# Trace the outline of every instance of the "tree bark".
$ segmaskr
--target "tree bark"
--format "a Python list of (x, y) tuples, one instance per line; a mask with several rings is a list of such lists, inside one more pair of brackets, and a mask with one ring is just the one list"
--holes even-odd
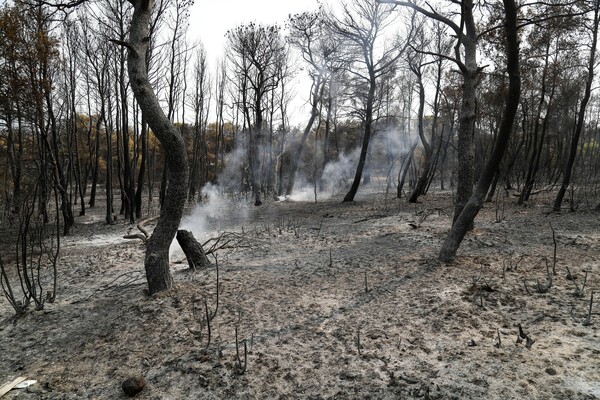
[(148, 129), (147, 124), (143, 115), (142, 114), (140, 140), (141, 138), (141, 159), (137, 179), (137, 187), (135, 193), (135, 217), (139, 219), (142, 217), (142, 199), (144, 182), (145, 180), (146, 166), (148, 155), (148, 146), (147, 141)]
[(149, 126), (164, 148), (167, 166), (169, 171), (169, 183), (161, 213), (153, 233), (147, 242), (145, 261), (145, 267), (148, 284), (149, 294), (171, 289), (173, 282), (169, 267), (169, 248), (178, 228), (182, 215), (185, 202), (188, 176), (188, 165), (184, 142), (179, 132), (167, 117), (162, 109), (149, 81), (146, 65), (146, 60), (149, 32), (149, 23), (152, 12), (153, 0), (129, 0), (134, 7), (128, 43), (119, 43), (128, 47), (128, 71), (132, 89), (141, 110)]
[(594, 11), (593, 36), (590, 51), (590, 56), (588, 66), (588, 74), (586, 82), (584, 97), (581, 102), (578, 117), (576, 128), (571, 141), (571, 145), (568, 159), (564, 171), (562, 183), (554, 203), (553, 209), (556, 213), (561, 210), (562, 202), (567, 189), (570, 186), (573, 167), (579, 145), (579, 140), (584, 126), (586, 109), (591, 95), (591, 91), (594, 78), (595, 59), (599, 24), (599, 20), (600, 2), (596, 1)]
[(440, 261), (451, 262), (454, 258), (462, 240), (482, 206), (486, 194), (505, 153), (510, 139), (513, 125), (520, 99), (521, 85), (519, 67), (519, 50), (517, 30), (517, 8), (514, 0), (503, 0), (506, 18), (505, 25), (506, 40), (507, 70), (509, 78), (509, 87), (504, 111), (496, 142), (492, 153), (481, 174), (473, 193), (455, 221), (450, 232), (442, 245), (439, 257)]
[[(411, 203), (416, 203), (421, 195), (425, 193), (425, 188), (426, 188), (432, 164), (432, 158), (433, 154), (432, 145), (427, 139), (424, 132), (424, 117), (425, 95), (425, 88), (423, 84), (422, 73), (421, 71), (422, 65), (411, 67), (417, 79), (417, 83), (419, 90), (418, 126), (418, 132), (424, 151), (424, 158), (422, 170), (416, 185), (413, 190), (408, 200)], [(432, 129), (435, 129), (435, 122), (434, 125)]]
[(361, 151), (354, 179), (350, 189), (344, 198), (342, 202), (352, 202), (357, 192), (362, 176), (363, 170), (365, 165), (372, 128), (372, 120), (374, 97), (376, 85), (376, 81), (375, 74), (370, 70), (370, 85), (366, 104), (365, 125)]
[[(450, 27), (458, 38), (455, 48), (455, 59), (463, 78), (463, 87), (461, 107), (459, 115), (458, 142), (458, 182), (456, 194), (453, 222), (457, 219), (463, 208), (468, 201), (473, 191), (474, 173), (474, 158), (473, 139), (476, 114), (476, 91), (478, 78), (480, 71), (477, 65), (477, 44), (478, 36), (473, 12), (474, 6), (474, 0), (453, 1), (461, 6), (461, 22), (460, 26), (456, 24), (450, 19), (431, 8), (426, 9), (417, 6), (413, 1), (377, 0), (382, 3), (389, 3), (411, 8), (428, 17), (441, 22)], [(464, 51), (461, 53), (461, 45)], [(471, 225), (468, 229), (472, 229)]]
[(190, 269), (195, 271), (199, 269), (204, 269), (212, 265), (211, 264), (206, 255), (200, 243), (196, 240), (191, 232), (184, 230), (178, 230), (176, 238), (183, 251), (186, 256)]

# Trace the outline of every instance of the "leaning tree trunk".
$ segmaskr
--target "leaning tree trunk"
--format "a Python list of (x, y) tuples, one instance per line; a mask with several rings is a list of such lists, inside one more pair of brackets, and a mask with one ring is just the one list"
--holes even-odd
[(576, 128), (571, 141), (571, 145), (568, 159), (565, 168), (562, 183), (554, 203), (553, 209), (556, 213), (561, 210), (562, 202), (567, 189), (571, 182), (572, 172), (579, 145), (579, 140), (583, 129), (586, 110), (591, 94), (592, 85), (594, 78), (595, 59), (599, 24), (599, 14), (600, 4), (596, 2), (594, 13), (593, 38), (590, 51), (590, 56), (588, 66), (588, 74), (586, 82), (584, 97), (581, 102), (579, 112)]
[[(417, 66), (414, 71), (418, 80), (419, 94), (418, 125), (418, 133), (424, 149), (424, 158), (422, 170), (416, 185), (408, 200), (411, 203), (416, 203), (421, 195), (425, 193), (426, 188), (432, 164), (433, 152), (432, 148), (433, 140), (431, 144), (425, 136), (424, 129), (424, 117), (425, 95), (425, 88), (424, 88), (420, 66)], [(435, 129), (435, 124), (434, 122), (432, 129)]]
[(449, 262), (453, 260), (465, 234), (472, 225), (475, 218), (482, 206), (486, 194), (508, 146), (520, 98), (520, 92), (519, 53), (517, 29), (517, 8), (514, 0), (503, 0), (506, 18), (505, 25), (506, 40), (507, 70), (509, 78), (509, 88), (500, 128), (493, 151), (480, 176), (476, 188), (454, 223), (450, 232), (444, 242), (440, 252), (439, 259), (444, 262)]
[(169, 247), (176, 233), (182, 216), (186, 195), (188, 172), (188, 166), (184, 142), (179, 132), (164, 113), (154, 92), (148, 78), (146, 58), (149, 32), (149, 23), (153, 6), (153, 0), (128, 0), (134, 7), (128, 43), (118, 43), (128, 48), (128, 71), (132, 89), (143, 115), (154, 134), (163, 146), (165, 151), (166, 162), (169, 172), (169, 183), (161, 213), (153, 233), (147, 243), (145, 262), (146, 277), (150, 294), (170, 289), (173, 282), (169, 267)]
[(178, 230), (176, 236), (177, 240), (185, 255), (190, 269), (194, 271), (210, 267), (211, 265), (202, 246), (194, 237), (190, 231), (182, 230)]
[(352, 202), (358, 190), (366, 160), (372, 127), (372, 120), (375, 86), (376, 85), (374, 72), (370, 71), (370, 86), (367, 99), (365, 118), (365, 127), (359, 160), (353, 182), (349, 191), (344, 197), (343, 202)]

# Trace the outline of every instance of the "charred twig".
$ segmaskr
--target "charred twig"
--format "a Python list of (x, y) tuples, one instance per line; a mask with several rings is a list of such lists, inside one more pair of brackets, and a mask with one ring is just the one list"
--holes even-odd
[(415, 378), (404, 375), (399, 375), (398, 378), (403, 380), (410, 384), (417, 384), (421, 382), (421, 381)]
[(319, 226), (317, 230), (317, 236), (319, 236), (321, 232), (323, 224), (323, 220), (321, 220), (319, 224)]
[(530, 335), (525, 333), (522, 328), (521, 324), (518, 324), (518, 332), (517, 339), (516, 343), (519, 344), (523, 342), (524, 339), (525, 341), (525, 346), (527, 349), (531, 349), (532, 345), (536, 342), (530, 336)]
[(204, 299), (205, 313), (206, 317), (207, 333), (207, 343), (205, 347), (206, 350), (208, 350), (210, 346), (211, 340), (211, 331), (212, 333), (211, 324), (212, 318), (214, 318), (214, 315), (211, 319), (211, 316), (208, 307), (208, 303), (206, 299)]
[(418, 229), (427, 218), (428, 216), (432, 214), (432, 212), (431, 211), (427, 211), (418, 217), (414, 222), (410, 222), (409, 225), (410, 226), (414, 229)]
[(531, 293), (527, 285), (527, 283), (525, 279), (523, 279), (524, 286), (526, 291), (530, 296), (531, 294)]
[[(91, 294), (85, 299), (85, 302), (89, 300), (99, 292), (106, 291), (110, 289), (109, 294), (118, 288), (129, 287), (138, 281), (143, 279), (143, 277), (139, 275), (135, 276), (138, 274), (138, 271), (129, 271), (118, 276), (108, 283), (100, 286)], [(122, 284), (116, 285), (112, 285), (122, 278), (126, 278)]]
[(216, 303), (214, 311), (210, 311), (207, 299), (203, 298), (204, 308), (204, 316), (197, 316), (195, 306), (192, 308), (193, 318), (199, 322), (199, 330), (193, 330), (188, 327), (188, 331), (197, 339), (201, 341), (203, 336), (202, 332), (203, 332), (205, 325), (207, 329), (207, 341), (203, 351), (207, 354), (212, 340), (212, 322), (216, 316), (218, 311), (219, 305), (220, 284), (218, 259), (215, 255), (216, 277)]
[(584, 326), (588, 326), (592, 325), (591, 314), (592, 316), (593, 299), (594, 293), (592, 290), (589, 305), (589, 309), (588, 314), (586, 319), (583, 323)]
[(245, 373), (247, 366), (247, 353), (248, 355), (246, 342), (245, 338), (243, 341), (244, 347), (244, 360), (242, 364), (239, 348), (238, 333), (238, 329), (236, 325), (235, 330), (235, 334), (236, 354), (236, 372), (238, 375), (242, 375)]
[(527, 335), (523, 330), (521, 324), (518, 324), (518, 335), (521, 339), (525, 339), (527, 336)]
[(576, 318), (574, 314), (574, 310), (575, 308), (574, 304), (571, 304), (571, 307), (569, 312), (571, 317), (572, 317), (573, 321), (576, 321)]
[(224, 232), (217, 237), (209, 239), (202, 244), (202, 246), (205, 250), (206, 255), (212, 254), (220, 250), (227, 249), (235, 248), (250, 247), (250, 244), (244, 244), (244, 241), (247, 239), (245, 234), (250, 232), (244, 232), (244, 228), (242, 226), (242, 232), (241, 234), (233, 232)]
[(557, 255), (557, 243), (556, 238), (555, 231), (551, 223), (549, 223), (550, 227), (552, 231), (553, 246), (553, 265), (552, 270), (553, 275), (556, 275), (556, 271)]
[(538, 280), (537, 284), (537, 288), (538, 292), (539, 293), (543, 294), (548, 292), (552, 286), (553, 281), (552, 276), (550, 272), (549, 266), (547, 258), (544, 260), (546, 261), (547, 279), (547, 280), (546, 284), (542, 286), (539, 282)]
[(206, 347), (207, 351), (211, 341), (211, 322), (216, 316), (218, 310), (219, 304), (220, 282), (219, 277), (219, 273), (218, 258), (214, 255), (216, 270), (216, 303), (214, 311), (209, 311), (208, 304), (206, 299), (204, 300), (206, 320), (208, 335)]
[(576, 297), (582, 298), (584, 295), (584, 291), (587, 281), (588, 271), (585, 271), (584, 282), (583, 280), (582, 286), (580, 289), (579, 286), (576, 282), (572, 282), (575, 284), (576, 288), (574, 294), (575, 298)]
[(525, 346), (527, 349), (531, 349), (532, 345), (537, 341), (532, 339), (528, 336), (525, 338), (526, 342)]
[(521, 262), (524, 259), (525, 255), (521, 255), (519, 259), (513, 265), (512, 252), (511, 255), (508, 260), (508, 264), (509, 264), (506, 268), (506, 272), (515, 271), (516, 271), (518, 266)]
[(503, 221), (505, 217), (505, 212), (506, 198), (507, 197), (503, 196), (502, 207), (500, 211), (500, 206), (499, 197), (500, 189), (498, 189), (496, 193), (495, 212), (495, 223), (499, 223)]
[(493, 345), (497, 348), (500, 348), (501, 346), (501, 339), (500, 335), (499, 328), (497, 328), (497, 342)]

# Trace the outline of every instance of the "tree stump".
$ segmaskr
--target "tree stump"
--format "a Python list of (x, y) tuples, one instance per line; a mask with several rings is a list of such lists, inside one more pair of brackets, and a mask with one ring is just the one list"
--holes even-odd
[(184, 230), (178, 230), (176, 238), (184, 253), (187, 259), (190, 269), (194, 270), (206, 268), (210, 267), (211, 265), (200, 243), (196, 240), (191, 232)]

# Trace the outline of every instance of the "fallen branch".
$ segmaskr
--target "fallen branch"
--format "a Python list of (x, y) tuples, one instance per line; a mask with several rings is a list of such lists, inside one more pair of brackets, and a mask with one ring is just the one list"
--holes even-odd
[(147, 238), (148, 237), (141, 233), (136, 233), (134, 234), (128, 234), (123, 236), (124, 239), (139, 239), (143, 241), (141, 242), (146, 242)]
[(140, 232), (138, 233), (132, 234), (128, 234), (123, 236), (124, 239), (139, 239), (143, 241), (145, 243), (150, 236), (150, 234), (148, 230), (144, 225), (146, 223), (157, 218), (158, 217), (154, 217), (154, 218), (142, 220), (138, 222), (136, 226)]

